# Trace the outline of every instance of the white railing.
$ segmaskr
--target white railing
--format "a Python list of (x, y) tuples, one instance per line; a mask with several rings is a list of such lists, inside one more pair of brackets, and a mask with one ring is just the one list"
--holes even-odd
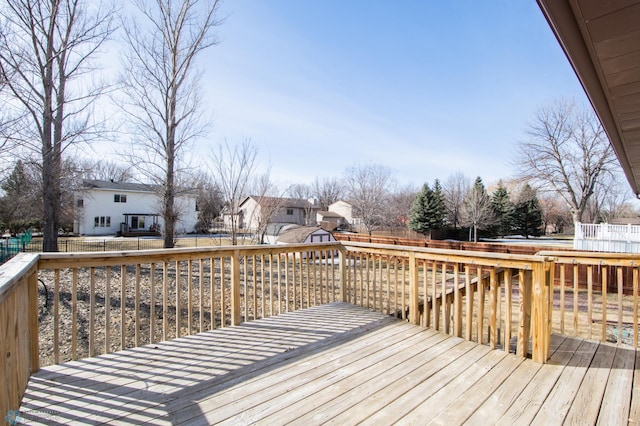
[(632, 225), (614, 225), (605, 223), (597, 224), (591, 224), (575, 223), (574, 249), (580, 250), (608, 252), (636, 253), (640, 253), (640, 226)]

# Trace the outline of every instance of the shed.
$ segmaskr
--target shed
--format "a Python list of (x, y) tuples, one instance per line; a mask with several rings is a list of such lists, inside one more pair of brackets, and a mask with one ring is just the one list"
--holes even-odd
[(277, 237), (276, 242), (278, 244), (301, 243), (309, 243), (332, 242), (336, 241), (332, 233), (319, 227), (297, 226), (289, 226), (291, 227), (284, 228)]

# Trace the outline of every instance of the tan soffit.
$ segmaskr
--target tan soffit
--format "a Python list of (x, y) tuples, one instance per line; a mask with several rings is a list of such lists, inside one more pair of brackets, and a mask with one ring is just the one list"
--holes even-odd
[(640, 195), (640, 0), (537, 0), (538, 4), (570, 62), (603, 125), (624, 170), (627, 179), (636, 195)]

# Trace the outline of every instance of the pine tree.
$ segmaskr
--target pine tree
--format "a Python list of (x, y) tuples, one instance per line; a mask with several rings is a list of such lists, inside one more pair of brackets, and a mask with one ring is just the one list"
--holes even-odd
[(514, 221), (516, 232), (523, 235), (528, 239), (530, 235), (534, 236), (538, 236), (542, 235), (543, 231), (542, 210), (535, 190), (527, 184), (520, 193), (515, 208), (515, 221)]
[(442, 187), (439, 180), (437, 178), (434, 182), (434, 188), (432, 194), (432, 212), (431, 229), (442, 229), (445, 225), (445, 221), (446, 209)]
[(410, 211), (409, 228), (424, 235), (429, 235), (432, 230), (441, 229), (444, 225), (445, 207), (440, 183), (437, 179), (434, 183), (434, 189), (432, 190), (427, 183), (424, 184), (421, 191), (416, 195)]
[(509, 234), (513, 231), (515, 206), (511, 200), (507, 189), (501, 180), (500, 180), (497, 187), (492, 196), (492, 205), (496, 221), (495, 226), (495, 234), (499, 236), (504, 236)]
[(424, 235), (427, 235), (430, 229), (429, 226), (429, 201), (432, 192), (428, 184), (424, 183), (422, 189), (416, 196), (411, 207), (408, 227), (412, 230)]

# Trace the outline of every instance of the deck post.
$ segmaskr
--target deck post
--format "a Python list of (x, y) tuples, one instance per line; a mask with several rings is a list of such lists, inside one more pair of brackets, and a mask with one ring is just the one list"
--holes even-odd
[(532, 322), (532, 358), (535, 362), (544, 363), (548, 360), (550, 353), (551, 323), (551, 318), (550, 305), (551, 301), (550, 292), (551, 281), (553, 278), (553, 262), (544, 260), (534, 265), (533, 275)]
[(419, 299), (419, 290), (418, 267), (415, 252), (410, 252), (409, 255), (409, 321), (411, 324), (418, 325), (420, 324)]
[[(231, 260), (231, 289), (230, 293), (231, 315), (231, 325), (236, 326), (241, 324), (240, 291), (240, 277), (241, 273), (240, 262), (240, 254), (239, 250), (234, 250)], [(224, 258), (222, 262), (224, 269)], [(224, 307), (222, 307), (223, 311)]]
[(339, 274), (340, 278), (339, 295), (339, 300), (346, 303), (349, 303), (349, 294), (347, 290), (347, 282), (346, 259), (346, 253), (344, 247), (341, 245), (339, 249)]

